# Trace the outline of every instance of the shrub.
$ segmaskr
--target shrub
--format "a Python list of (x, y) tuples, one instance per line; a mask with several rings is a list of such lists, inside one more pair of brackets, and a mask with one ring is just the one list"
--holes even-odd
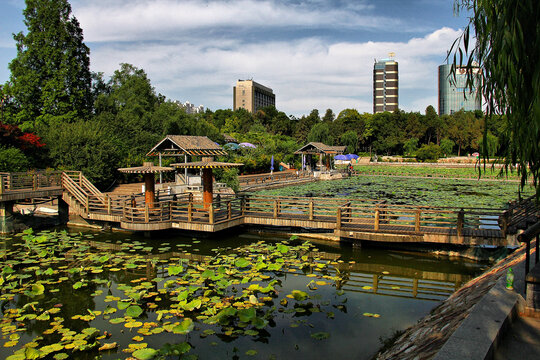
[(432, 143), (428, 144), (424, 144), (421, 148), (417, 150), (416, 155), (417, 160), (424, 162), (428, 161), (435, 161), (440, 157), (441, 153), (441, 151), (440, 146)]

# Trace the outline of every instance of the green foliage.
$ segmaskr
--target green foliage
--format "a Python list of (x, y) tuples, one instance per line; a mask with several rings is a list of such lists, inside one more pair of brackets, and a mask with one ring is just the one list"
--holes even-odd
[(349, 153), (356, 153), (356, 152), (358, 145), (358, 137), (356, 131), (352, 130), (349, 130), (341, 135), (339, 139), (340, 140), (340, 144), (346, 146), (346, 152)]
[[(470, 21), (463, 34), (453, 45), (453, 64), (461, 64), (466, 57), (467, 67), (471, 68), (474, 61), (482, 68), (480, 90), (487, 103), (487, 121), (490, 122), (494, 115), (501, 114), (506, 115), (506, 125), (502, 141), (506, 170), (511, 169), (514, 163), (519, 163), (518, 172), (521, 176), (521, 188), (525, 186), (528, 176), (532, 175), (538, 198), (540, 195), (540, 95), (540, 64), (538, 60), (538, 49), (540, 49), (540, 29), (537, 24), (540, 11), (540, 2), (535, 0), (461, 0), (456, 2), (457, 10), (464, 9), (470, 13)], [(475, 75), (469, 72), (468, 87), (473, 85)], [(489, 140), (486, 135), (484, 143)], [(484, 148), (489, 148), (485, 143)]]
[(14, 35), (17, 48), (17, 57), (8, 65), (11, 72), (9, 91), (12, 98), (11, 118), (25, 130), (34, 129), (39, 125), (57, 125), (87, 117), (91, 110), (91, 75), (89, 69), (89, 49), (83, 42), (83, 33), (76, 18), (71, 15), (71, 5), (65, 0), (26, 0), (26, 8), (23, 12), (25, 18), (24, 22), (28, 30), (27, 34), (19, 33)]
[(327, 123), (316, 123), (312, 128), (307, 137), (307, 142), (321, 142), (327, 145), (333, 145), (333, 140), (331, 136), (329, 127)]
[(237, 192), (239, 189), (238, 171), (237, 168), (232, 168), (230, 169), (226, 169), (221, 172), (220, 176), (219, 177), (216, 173), (216, 177), (217, 181), (223, 182), (235, 192)]
[(426, 161), (435, 161), (440, 157), (441, 153), (441, 151), (440, 146), (432, 143), (430, 144), (425, 144), (420, 147), (416, 152), (416, 156), (417, 160), (425, 162)]
[(440, 145), (441, 153), (443, 156), (447, 156), (452, 154), (453, 153), (453, 149), (455, 145), (455, 143), (451, 140), (447, 138), (445, 138), (441, 140)]
[(50, 127), (45, 137), (49, 145), (51, 158), (52, 158), (56, 167), (82, 171), (88, 178), (99, 186), (109, 185), (114, 179), (117, 167), (120, 167), (120, 158), (117, 146), (115, 146), (115, 135), (105, 129), (107, 128), (96, 122), (88, 121), (77, 121), (79, 122), (65, 125), (61, 127)]
[(404, 154), (409, 156), (414, 154), (416, 151), (418, 147), (418, 145), (419, 139), (415, 138), (412, 138), (404, 142)]
[(19, 149), (12, 147), (5, 148), (7, 147), (0, 146), (0, 171), (5, 172), (17, 172), (27, 170), (30, 166), (30, 162), (23, 152)]

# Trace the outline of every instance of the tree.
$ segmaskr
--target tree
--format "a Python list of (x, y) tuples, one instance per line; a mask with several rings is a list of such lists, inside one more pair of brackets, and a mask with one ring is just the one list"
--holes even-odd
[(329, 127), (327, 123), (322, 123), (322, 122), (314, 125), (308, 135), (307, 140), (309, 142), (321, 142), (327, 145), (333, 145), (333, 140), (330, 134)]
[[(481, 67), (480, 90), (487, 103), (487, 122), (496, 114), (505, 114), (507, 119), (503, 147), (506, 172), (515, 163), (519, 163), (518, 172), (521, 177), (521, 189), (526, 185), (528, 176), (532, 175), (537, 197), (540, 198), (540, 71), (539, 55), (540, 43), (540, 28), (538, 24), (540, 17), (540, 2), (536, 0), (457, 0), (456, 5), (457, 11), (466, 10), (471, 13), (470, 20), (461, 37), (456, 40), (451, 49), (454, 54), (454, 64), (463, 63), (463, 56), (467, 58), (467, 68), (472, 69), (474, 61)], [(472, 88), (474, 79), (472, 71), (468, 71), (468, 86)], [(471, 36), (475, 38), (474, 47), (470, 41)], [(483, 154), (485, 161), (489, 154)]]
[(405, 141), (403, 149), (405, 155), (410, 156), (414, 155), (414, 154), (418, 148), (419, 139), (417, 138), (412, 138), (406, 141)]
[(341, 135), (339, 139), (340, 139), (341, 146), (342, 145), (346, 146), (346, 152), (350, 153), (354, 153), (357, 151), (358, 143), (358, 137), (356, 131), (352, 130), (349, 130)]
[(440, 144), (441, 154), (445, 156), (445, 157), (452, 154), (455, 143), (451, 140), (447, 138), (443, 138), (440, 142)]
[(335, 115), (332, 110), (333, 109), (327, 109), (324, 116), (323, 115), (322, 121), (331, 124), (335, 119)]
[(83, 42), (83, 33), (76, 18), (71, 15), (71, 7), (67, 0), (26, 0), (26, 8), (23, 12), (28, 31), (26, 35), (21, 32), (14, 35), (17, 49), (17, 55), (8, 66), (11, 72), (9, 91), (13, 98), (13, 120), (25, 130), (44, 124), (73, 122), (77, 119), (86, 117), (90, 114), (92, 106), (91, 75), (89, 68), (89, 49)]

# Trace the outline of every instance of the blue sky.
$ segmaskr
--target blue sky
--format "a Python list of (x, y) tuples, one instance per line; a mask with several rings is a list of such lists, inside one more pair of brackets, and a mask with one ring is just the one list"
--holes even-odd
[[(428, 104), (437, 107), (437, 66), (444, 63), (447, 51), (467, 22), (466, 13), (456, 17), (453, 12), (453, 0), (360, 0), (354, 1), (286, 0), (71, 0), (72, 9), (83, 29), (85, 40), (91, 51), (91, 70), (110, 76), (123, 62), (132, 64), (146, 71), (156, 90), (171, 99), (201, 104), (213, 110), (232, 108), (232, 89), (237, 79), (252, 79), (273, 89), (276, 96), (276, 107), (290, 115), (301, 116), (316, 108), (322, 113), (329, 107), (337, 114), (345, 108), (354, 108), (361, 112), (372, 112), (372, 72), (374, 59), (386, 58), (393, 51), (399, 64), (399, 103), (402, 110), (424, 112)], [(9, 79), (8, 63), (17, 55), (12, 33), (26, 31), (22, 15), (25, 0), (2, 0), (2, 10), (0, 14), (0, 84)]]

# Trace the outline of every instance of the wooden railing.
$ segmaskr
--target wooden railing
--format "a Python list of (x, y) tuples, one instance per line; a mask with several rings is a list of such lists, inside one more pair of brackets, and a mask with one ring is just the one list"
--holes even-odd
[(0, 195), (12, 191), (22, 191), (20, 190), (36, 191), (42, 189), (61, 186), (61, 172), (57, 171), (35, 171), (37, 172), (15, 173), (0, 173)]
[[(121, 217), (123, 222), (139, 223), (180, 222), (189, 222), (207, 224), (217, 224), (240, 218), (244, 216), (288, 220), (304, 220), (328, 223), (328, 228), (339, 230), (356, 230), (392, 233), (421, 233), (454, 232), (459, 236), (468, 230), (492, 229), (501, 232), (501, 236), (506, 236), (508, 229), (520, 223), (538, 219), (538, 211), (533, 197), (512, 205), (507, 211), (493, 209), (471, 208), (451, 208), (396, 205), (388, 204), (384, 201), (365, 199), (266, 196), (254, 194), (245, 194), (235, 197), (215, 196), (212, 204), (206, 207), (199, 201), (195, 201), (192, 194), (170, 195), (165, 192), (159, 192), (155, 206), (146, 207), (143, 194), (112, 196), (102, 194), (81, 172), (75, 171), (59, 172), (11, 173), (0, 173), (0, 193), (25, 189), (38, 189), (62, 185), (64, 189), (80, 204), (83, 213), (110, 217), (111, 222)], [(284, 172), (282, 176), (296, 176), (296, 172)]]
[(239, 176), (239, 185), (243, 187), (263, 184), (272, 183), (278, 181), (282, 181), (298, 179), (306, 179), (314, 177), (311, 172), (299, 171), (298, 173), (295, 171), (284, 171), (282, 172), (276, 172), (272, 174), (263, 174), (249, 175)]

